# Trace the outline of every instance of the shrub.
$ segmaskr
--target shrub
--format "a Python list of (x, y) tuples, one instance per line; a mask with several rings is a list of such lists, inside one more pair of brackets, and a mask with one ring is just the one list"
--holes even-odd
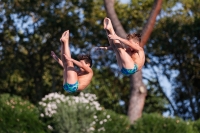
[(158, 114), (143, 114), (143, 116), (132, 125), (130, 124), (127, 116), (115, 113), (114, 111), (102, 109), (99, 104), (96, 100), (96, 95), (87, 93), (86, 94), (82, 93), (78, 96), (67, 96), (57, 93), (52, 93), (45, 96), (39, 104), (41, 111), (41, 116), (46, 122), (49, 128), (48, 132), (63, 133), (134, 133), (192, 133), (199, 133), (199, 121), (195, 122), (185, 121), (179, 118), (167, 118), (162, 116)]
[(46, 95), (39, 104), (41, 111), (41, 115), (43, 118), (48, 124), (49, 132), (62, 133), (90, 133), (95, 132), (102, 133), (100, 132), (111, 133), (128, 133), (130, 125), (127, 116), (123, 115), (120, 115), (110, 110), (106, 110), (101, 108), (99, 103), (95, 100), (97, 99), (96, 95), (87, 93), (86, 94), (82, 93), (81, 92), (79, 96), (66, 96), (62, 94), (56, 93), (51, 93), (47, 95)]
[(54, 125), (55, 127), (55, 132), (64, 133), (84, 133), (93, 131), (91, 129), (90, 131), (91, 124), (93, 120), (93, 116), (95, 115), (96, 111), (90, 108), (92, 107), (88, 105), (90, 104), (82, 103), (76, 103), (72, 106), (71, 107), (67, 101), (66, 103), (62, 103), (58, 105), (57, 112), (54, 116), (53, 119), (55, 123)]
[(193, 128), (195, 132), (196, 133), (200, 133), (200, 119), (196, 121), (195, 120), (193, 124)]
[(129, 133), (130, 131), (130, 124), (127, 116), (115, 113), (114, 111), (108, 110), (102, 110), (104, 111), (99, 111), (95, 120), (95, 133)]
[(79, 96), (67, 96), (57, 93), (52, 93), (50, 94), (45, 96), (39, 104), (41, 111), (41, 115), (43, 118), (48, 124), (49, 131), (52, 132), (65, 133), (63, 132), (72, 133), (79, 132), (79, 133), (83, 132), (83, 133), (87, 132), (91, 132), (94, 130), (92, 122), (93, 122), (95, 114), (96, 114), (97, 110), (101, 110), (100, 104), (96, 101), (96, 95), (87, 93), (86, 94), (82, 93), (81, 92)]
[(143, 114), (142, 118), (141, 118), (134, 123), (133, 128), (133, 132), (138, 133), (195, 133), (192, 126), (193, 125), (192, 122), (186, 122), (179, 118), (166, 118), (160, 115), (156, 114)]
[(44, 132), (43, 128), (43, 124), (39, 119), (39, 113), (37, 108), (28, 101), (23, 100), (19, 97), (15, 96), (11, 96), (8, 94), (4, 94), (0, 95), (0, 129), (1, 133), (24, 133), (22, 132), (31, 133), (42, 133)]

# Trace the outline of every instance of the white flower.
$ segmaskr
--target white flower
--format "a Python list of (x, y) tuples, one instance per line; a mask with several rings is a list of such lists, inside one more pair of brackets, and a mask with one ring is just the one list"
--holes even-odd
[(84, 96), (84, 93), (82, 92), (81, 91), (80, 96)]
[(107, 115), (108, 120), (110, 117), (110, 115)]
[(96, 130), (93, 128), (95, 127), (91, 127), (87, 130), (92, 131)]
[(87, 93), (86, 92), (85, 97), (88, 97), (90, 95)]
[(53, 130), (52, 126), (48, 125), (48, 129)]
[(43, 107), (44, 106), (48, 105), (46, 103), (42, 103)]
[(44, 114), (42, 113), (39, 115), (42, 117), (44, 117)]
[(103, 121), (98, 122), (102, 125), (103, 123)]
[(45, 96), (39, 104), (40, 106), (44, 107), (44, 115), (47, 116), (51, 117), (52, 115), (56, 113), (57, 107), (57, 105), (61, 102), (66, 102), (66, 104), (70, 106), (74, 106), (78, 103), (82, 103), (89, 104), (86, 107), (86, 109), (95, 110), (102, 110), (102, 109), (98, 101), (96, 101), (97, 98), (95, 94), (92, 94), (88, 93), (84, 94), (82, 91), (79, 96), (66, 96), (62, 94), (58, 93), (51, 93)]
[(57, 99), (56, 102), (59, 103), (60, 103), (60, 100)]
[(99, 131), (105, 131), (105, 129), (106, 128), (102, 127), (97, 130)]

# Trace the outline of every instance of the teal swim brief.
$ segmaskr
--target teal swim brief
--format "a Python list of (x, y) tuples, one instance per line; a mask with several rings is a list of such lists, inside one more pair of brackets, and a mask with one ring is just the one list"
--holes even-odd
[(64, 90), (70, 93), (76, 92), (78, 89), (78, 84), (79, 86), (78, 82), (78, 80), (75, 84), (71, 84), (65, 83), (63, 86)]
[(123, 74), (128, 76), (133, 74), (137, 72), (138, 71), (138, 67), (137, 64), (134, 64), (134, 65), (133, 69), (127, 69), (123, 67), (122, 67), (121, 71)]

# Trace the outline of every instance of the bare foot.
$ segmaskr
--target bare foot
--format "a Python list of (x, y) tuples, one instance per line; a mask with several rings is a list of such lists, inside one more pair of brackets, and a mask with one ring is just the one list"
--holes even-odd
[(109, 20), (106, 16), (104, 19), (104, 23), (103, 21), (104, 25), (104, 29), (107, 29), (107, 26), (109, 22)]
[(68, 30), (63, 33), (61, 38), (60, 39), (61, 43), (64, 44), (68, 44), (69, 38), (69, 30)]
[(106, 17), (104, 20), (104, 28), (108, 33), (109, 34), (115, 34), (112, 24), (110, 19)]

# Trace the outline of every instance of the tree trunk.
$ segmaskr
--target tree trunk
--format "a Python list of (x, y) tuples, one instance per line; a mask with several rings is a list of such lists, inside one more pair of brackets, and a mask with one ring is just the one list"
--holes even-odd
[(149, 17), (147, 22), (143, 28), (142, 33), (141, 45), (144, 46), (147, 42), (153, 30), (156, 20), (157, 15), (160, 13), (161, 8), (162, 4), (162, 0), (154, 0), (154, 3)]
[[(131, 85), (130, 92), (130, 98), (129, 103), (128, 116), (130, 120), (131, 123), (134, 123), (134, 121), (141, 117), (144, 106), (146, 96), (147, 92), (146, 88), (142, 80), (142, 71), (140, 71), (134, 74), (135, 75), (130, 76), (131, 80), (130, 87)], [(142, 31), (142, 39), (141, 43), (143, 47), (144, 46), (148, 40), (153, 29), (156, 19), (156, 18), (160, 11), (162, 3), (162, 0), (155, 0), (154, 3), (153, 7), (147, 22), (144, 27)], [(114, 0), (104, 0), (105, 7), (107, 14), (107, 15), (111, 20), (114, 28), (117, 34), (118, 35), (124, 38), (126, 37), (126, 33), (119, 20), (115, 11), (114, 6)]]
[(128, 112), (128, 116), (131, 123), (135, 123), (133, 122), (135, 121), (142, 116), (142, 113), (144, 106), (146, 98), (147, 92), (146, 86), (144, 84), (142, 80), (142, 71), (138, 71), (138, 72), (130, 76), (131, 80), (130, 81), (130, 96)]

